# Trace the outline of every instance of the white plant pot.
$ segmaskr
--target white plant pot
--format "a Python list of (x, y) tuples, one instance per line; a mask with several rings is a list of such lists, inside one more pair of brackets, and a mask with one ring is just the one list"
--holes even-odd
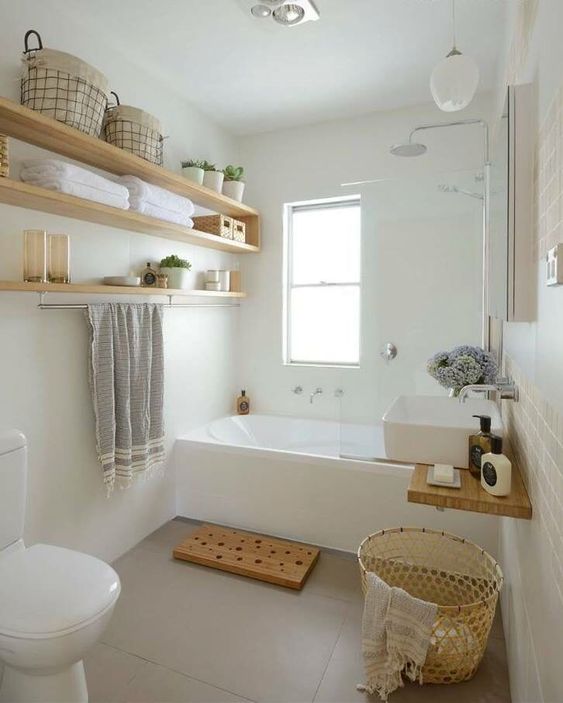
[(224, 177), (224, 174), (220, 171), (205, 171), (203, 181), (203, 185), (221, 194)]
[(203, 183), (205, 173), (204, 169), (197, 167), (184, 167), (182, 171), (184, 177), (200, 185), (204, 184)]
[(161, 267), (159, 272), (168, 276), (168, 288), (173, 289), (195, 289), (195, 273), (187, 269), (176, 267), (175, 268)]
[(242, 200), (245, 187), (245, 183), (241, 181), (224, 181), (222, 188), (222, 194), (239, 202), (243, 201)]

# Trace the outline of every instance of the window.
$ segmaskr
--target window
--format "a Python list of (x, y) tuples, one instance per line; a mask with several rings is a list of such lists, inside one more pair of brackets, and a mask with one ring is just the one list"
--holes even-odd
[(361, 217), (359, 196), (343, 199), (286, 205), (285, 308), (284, 361), (289, 364), (358, 366), (360, 355), (360, 303)]

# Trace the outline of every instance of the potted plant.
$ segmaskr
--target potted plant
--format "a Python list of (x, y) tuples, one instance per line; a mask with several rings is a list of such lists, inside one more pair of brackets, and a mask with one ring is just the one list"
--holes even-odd
[(192, 287), (192, 282), (190, 272), (192, 267), (190, 262), (175, 255), (170, 255), (161, 260), (160, 265), (160, 272), (168, 276), (168, 287), (172, 289), (187, 289)]
[(216, 165), (208, 162), (204, 160), (203, 165), (204, 172), (203, 185), (221, 194), (224, 177), (223, 171), (217, 169)]
[(243, 181), (244, 173), (244, 168), (241, 166), (236, 167), (232, 165), (228, 165), (224, 170), (224, 180), (222, 190), (223, 194), (241, 203), (245, 187), (245, 182)]
[(181, 162), (183, 171), (183, 175), (188, 179), (195, 182), (200, 185), (203, 185), (204, 173), (204, 166), (205, 162), (202, 160), (189, 160)]

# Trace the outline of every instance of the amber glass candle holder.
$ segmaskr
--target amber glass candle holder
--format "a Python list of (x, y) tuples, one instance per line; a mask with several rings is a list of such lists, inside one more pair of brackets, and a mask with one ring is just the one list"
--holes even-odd
[(49, 253), (48, 260), (48, 280), (52, 283), (70, 283), (70, 239), (68, 235), (60, 234), (54, 234), (48, 236), (48, 249)]
[(24, 281), (29, 282), (43, 283), (47, 281), (47, 272), (46, 259), (47, 247), (46, 232), (43, 230), (24, 230), (24, 252), (23, 275)]

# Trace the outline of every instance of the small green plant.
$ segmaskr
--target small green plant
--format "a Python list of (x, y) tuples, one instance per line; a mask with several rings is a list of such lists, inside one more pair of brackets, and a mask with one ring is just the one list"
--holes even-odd
[(160, 268), (181, 268), (189, 270), (193, 267), (190, 262), (177, 256), (174, 254), (164, 258), (160, 262)]
[(217, 171), (217, 169), (216, 165), (204, 160), (202, 163), (201, 168), (203, 168), (205, 172), (206, 171)]
[(226, 181), (242, 181), (244, 176), (244, 167), (240, 166), (227, 165), (223, 171), (224, 175)]
[(204, 164), (208, 163), (207, 162), (202, 160), (189, 160), (185, 161), (182, 161), (181, 164), (182, 168), (190, 168), (188, 167), (199, 168), (204, 169)]

